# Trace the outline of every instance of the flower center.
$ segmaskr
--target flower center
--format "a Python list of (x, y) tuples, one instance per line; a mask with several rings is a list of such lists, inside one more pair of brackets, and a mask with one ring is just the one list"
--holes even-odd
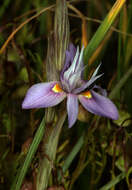
[(82, 95), (89, 99), (92, 98), (92, 95), (90, 91), (87, 91), (80, 94)]
[(58, 93), (63, 92), (63, 91), (60, 86), (59, 84), (55, 84), (53, 88), (51, 89), (56, 93)]

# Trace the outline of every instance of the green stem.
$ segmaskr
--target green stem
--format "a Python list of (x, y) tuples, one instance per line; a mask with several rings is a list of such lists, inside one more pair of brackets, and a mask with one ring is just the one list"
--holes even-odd
[(56, 125), (52, 126), (54, 125), (47, 126), (47, 128), (45, 132), (44, 140), (43, 142), (42, 149), (43, 155), (42, 153), (43, 159), (40, 160), (39, 169), (37, 179), (37, 190), (45, 190), (47, 188), (49, 179), (51, 172), (51, 171), (53, 167), (53, 163), (55, 159), (57, 146), (58, 144), (59, 136), (64, 122), (66, 117), (66, 113), (65, 110), (62, 114), (61, 112), (61, 116), (56, 124)]
[(121, 89), (128, 79), (132, 74), (132, 66), (131, 66), (128, 71), (127, 71), (119, 82), (118, 84), (117, 82), (117, 84), (112, 91), (109, 96), (110, 99), (112, 99), (116, 96), (120, 89)]

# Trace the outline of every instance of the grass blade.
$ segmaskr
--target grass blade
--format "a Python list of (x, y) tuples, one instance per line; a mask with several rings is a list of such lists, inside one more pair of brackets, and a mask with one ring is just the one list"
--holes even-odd
[(22, 168), (20, 169), (20, 173), (17, 174), (19, 175), (17, 175), (15, 180), (11, 188), (11, 190), (19, 190), (22, 184), (24, 178), (29, 167), (34, 155), (35, 154), (38, 147), (43, 136), (45, 127), (45, 124), (44, 117), (37, 131), (30, 147), (24, 162)]
[(121, 181), (121, 180), (125, 178), (126, 174), (124, 171), (123, 173), (122, 173), (116, 177), (104, 186), (98, 190), (108, 190), (114, 186)]
[(127, 0), (117, 0), (106, 17), (96, 32), (86, 48), (84, 54), (84, 59), (85, 63), (88, 63), (88, 61), (91, 56), (101, 42), (104, 38), (106, 33), (107, 33), (113, 22), (120, 11), (122, 7), (126, 1)]
[[(65, 172), (69, 167), (71, 164), (73, 160), (76, 156), (77, 154), (80, 150), (84, 142), (84, 135), (82, 135), (77, 142), (74, 147), (65, 161), (62, 168), (63, 173), (65, 173)], [(58, 180), (62, 179), (61, 178), (61, 175), (59, 175)]]
[(111, 93), (109, 94), (109, 98), (112, 99), (115, 97), (116, 97), (117, 94), (120, 90), (125, 84), (129, 78), (132, 74), (132, 66), (130, 67), (129, 68), (129, 69), (123, 76), (113, 89)]

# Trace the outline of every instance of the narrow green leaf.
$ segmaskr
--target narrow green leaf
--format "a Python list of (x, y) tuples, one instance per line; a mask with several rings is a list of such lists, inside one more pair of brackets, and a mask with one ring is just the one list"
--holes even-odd
[(24, 162), (22, 168), (20, 169), (20, 173), (17, 174), (19, 175), (17, 175), (15, 180), (11, 188), (11, 190), (19, 190), (22, 184), (23, 180), (30, 165), (34, 155), (35, 154), (38, 147), (43, 136), (45, 127), (45, 124), (44, 117), (36, 133), (31, 145), (30, 146), (30, 147)]
[(126, 1), (127, 0), (117, 0), (106, 17), (96, 32), (93, 37), (90, 41), (88, 45), (85, 50), (84, 55), (84, 59), (85, 63), (88, 63), (88, 61), (91, 56), (96, 49), (104, 38), (106, 34), (111, 26), (116, 17), (120, 11), (122, 7)]
[[(118, 49), (117, 64), (117, 68), (118, 66), (117, 71), (117, 76), (118, 82), (120, 80), (122, 71), (122, 67), (121, 69), (122, 65), (121, 63), (122, 57), (121, 58), (122, 54), (122, 45), (121, 47), (122, 42), (122, 38), (121, 34), (119, 34), (118, 39)], [(119, 27), (121, 31), (122, 25), (123, 13), (121, 10), (120, 18)]]
[(117, 94), (123, 86), (124, 86), (128, 79), (132, 74), (132, 65), (129, 69), (120, 80), (116, 85), (112, 91), (109, 95), (109, 98), (112, 99), (115, 97), (116, 97)]
[(65, 56), (65, 52), (68, 47), (69, 41), (69, 28), (68, 13), (66, 0), (57, 0), (56, 3), (55, 18), (54, 33), (55, 57), (55, 62), (57, 70), (61, 70), (64, 63)]
[[(76, 156), (77, 154), (80, 150), (84, 142), (84, 135), (82, 135), (79, 139), (70, 153), (66, 159), (63, 165), (62, 169), (63, 173), (67, 170)], [(60, 174), (58, 180), (61, 180), (61, 176)]]
[(98, 190), (108, 190), (118, 183), (123, 179), (125, 178), (126, 174), (124, 171), (123, 173), (122, 173), (116, 177), (104, 186)]
[(73, 160), (76, 156), (77, 154), (80, 150), (84, 142), (84, 135), (82, 135), (74, 147), (65, 161), (63, 167), (63, 172), (65, 172), (69, 167)]

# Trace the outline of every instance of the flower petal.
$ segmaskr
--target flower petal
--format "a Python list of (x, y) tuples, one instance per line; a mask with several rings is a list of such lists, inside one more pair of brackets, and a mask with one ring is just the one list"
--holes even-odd
[(65, 62), (64, 66), (61, 72), (61, 78), (63, 78), (63, 75), (66, 70), (67, 72), (67, 70), (70, 66), (73, 61), (76, 54), (76, 49), (72, 43), (71, 42), (67, 51), (66, 49)]
[[(99, 78), (104, 74), (97, 75), (99, 69), (101, 65), (100, 63), (99, 65), (94, 72), (90, 80), (85, 83), (85, 84), (78, 88), (77, 88), (73, 91), (76, 95), (77, 94), (83, 91), (87, 88), (91, 86), (89, 85), (91, 85)], [(84, 66), (84, 68), (85, 68), (85, 67)], [(82, 71), (81, 72), (82, 74)]]
[(34, 85), (30, 88), (29, 89), (24, 100), (22, 104), (22, 108), (25, 109), (36, 108), (40, 108), (51, 107), (56, 105), (60, 103), (66, 96), (65, 92), (61, 91), (62, 92), (55, 92), (51, 89), (57, 84), (59, 83), (55, 82), (49, 82), (47, 83), (39, 83)]
[(118, 118), (118, 112), (116, 107), (112, 102), (112, 101), (105, 97), (93, 91), (90, 91), (92, 96), (91, 98), (86, 98), (85, 96), (81, 95), (79, 95), (79, 99), (81, 103), (84, 107), (85, 109), (94, 114), (95, 114), (106, 117), (110, 118), (114, 120), (117, 120)]
[(76, 95), (77, 94), (83, 91), (96, 81), (96, 80), (102, 76), (104, 74), (99, 74), (101, 75), (98, 75), (92, 78), (83, 85), (81, 87), (77, 88), (73, 91)]
[(83, 57), (84, 47), (84, 45), (81, 50), (80, 54), (77, 61), (75, 69), (71, 76), (69, 78), (69, 83), (71, 87), (71, 90), (75, 88), (75, 86), (77, 86), (79, 82), (77, 81), (80, 81), (82, 77), (82, 73), (84, 69), (83, 61)]
[(101, 64), (102, 63), (100, 63), (94, 72), (91, 78), (94, 78), (97, 74), (100, 68)]
[(101, 87), (97, 85), (94, 85), (92, 89), (97, 89), (101, 95), (102, 95), (106, 97), (107, 97), (107, 91)]
[(72, 94), (68, 94), (67, 99), (68, 97), (67, 102), (67, 110), (68, 114), (69, 128), (73, 126), (77, 119), (78, 113), (78, 97), (76, 95)]
[(84, 45), (83, 47), (82, 45), (81, 52), (80, 53), (78, 62), (76, 66), (76, 71), (74, 72), (78, 73), (81, 69), (81, 73), (84, 67), (83, 60), (83, 59)]
[(76, 66), (79, 55), (79, 47), (77, 47), (76, 55), (75, 56), (73, 61), (70, 66), (64, 73), (64, 79), (67, 80), (69, 79), (70, 75), (72, 75), (75, 71)]
[(76, 50), (75, 46), (71, 43), (70, 43), (67, 51), (70, 53), (70, 58), (72, 63), (73, 61), (73, 60), (76, 54)]

